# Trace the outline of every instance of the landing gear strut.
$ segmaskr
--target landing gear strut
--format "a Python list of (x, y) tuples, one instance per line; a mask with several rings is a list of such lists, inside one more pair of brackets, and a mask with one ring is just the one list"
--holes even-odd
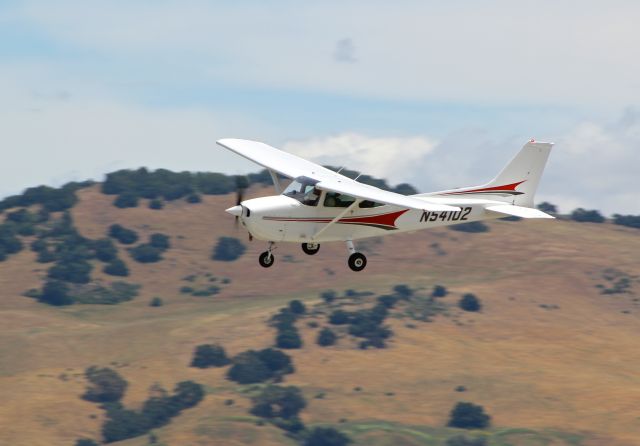
[(272, 251), (274, 247), (274, 242), (269, 242), (268, 249), (264, 252), (260, 254), (259, 259), (259, 263), (262, 267), (267, 268), (272, 266), (275, 260), (275, 258), (272, 252)]
[(366, 267), (367, 261), (365, 255), (356, 251), (353, 243), (351, 240), (347, 240), (346, 244), (348, 249), (350, 253), (348, 260), (348, 265), (352, 271), (362, 271)]
[(318, 252), (320, 248), (320, 244), (316, 243), (302, 243), (301, 247), (302, 247), (303, 252), (308, 255), (314, 255)]

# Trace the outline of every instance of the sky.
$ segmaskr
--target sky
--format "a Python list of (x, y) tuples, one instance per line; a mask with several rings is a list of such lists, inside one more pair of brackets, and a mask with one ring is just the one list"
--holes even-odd
[(60, 185), (71, 180), (102, 179), (106, 172), (127, 168), (146, 167), (239, 174), (261, 169), (217, 146), (215, 140), (230, 137), (259, 140), (318, 162), (338, 165), (387, 178), (393, 184), (407, 182), (424, 192), (489, 182), (529, 138), (556, 142), (536, 199), (551, 202), (567, 213), (579, 206), (608, 214), (640, 214), (640, 60), (637, 56), (640, 39), (640, 2), (634, 1), (397, 1), (335, 1), (313, 2), (275, 1), (93, 1), (89, 0), (29, 1), (0, 0), (0, 145), (3, 155), (0, 167), (0, 198), (39, 184)]

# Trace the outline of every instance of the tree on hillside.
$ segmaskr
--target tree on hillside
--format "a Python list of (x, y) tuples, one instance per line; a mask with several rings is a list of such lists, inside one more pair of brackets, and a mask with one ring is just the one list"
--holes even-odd
[(237, 355), (232, 360), (232, 364), (227, 373), (227, 378), (240, 384), (250, 384), (262, 382), (272, 377), (272, 372), (263, 362), (256, 351), (250, 350)]
[(123, 396), (128, 384), (115, 370), (108, 368), (98, 368), (94, 365), (85, 370), (85, 376), (90, 384), (86, 391), (82, 396), (82, 398), (89, 401), (103, 403), (119, 401)]
[(324, 347), (334, 345), (337, 339), (337, 335), (328, 327), (324, 327), (318, 334), (316, 342), (319, 345)]
[(452, 427), (470, 429), (483, 429), (489, 426), (490, 422), (490, 416), (485, 413), (482, 406), (467, 402), (458, 402), (451, 411), (448, 426)]
[(151, 245), (145, 243), (129, 249), (129, 252), (132, 258), (138, 262), (143, 263), (153, 263), (158, 262), (162, 260), (162, 250)]
[(234, 261), (243, 255), (246, 250), (245, 245), (238, 239), (231, 237), (220, 237), (212, 252), (211, 260), (226, 261)]
[(626, 215), (614, 214), (613, 219), (614, 224), (626, 226), (634, 228), (640, 228), (640, 215), (635, 216), (633, 215)]
[(276, 337), (276, 346), (280, 348), (287, 349), (297, 349), (302, 347), (303, 342), (297, 330), (294, 328), (280, 331)]
[(149, 244), (154, 247), (162, 250), (166, 250), (170, 248), (170, 237), (164, 234), (160, 233), (152, 233), (149, 239)]
[(133, 208), (138, 206), (139, 201), (139, 197), (135, 192), (126, 191), (117, 196), (113, 203), (115, 207), (122, 208)]
[(539, 203), (536, 207), (540, 210), (546, 213), (553, 214), (557, 214), (557, 209), (556, 205), (550, 203), (545, 201), (546, 202)]
[(41, 293), (38, 298), (40, 302), (56, 306), (64, 306), (73, 304), (73, 298), (69, 294), (69, 288), (65, 283), (57, 280), (48, 280), (44, 285)]
[(131, 244), (135, 243), (138, 239), (138, 234), (134, 231), (126, 228), (118, 224), (114, 224), (109, 227), (108, 235), (123, 244)]
[(129, 275), (129, 270), (125, 262), (118, 258), (115, 258), (110, 262), (103, 268), (103, 272), (110, 275), (115, 276), (119, 276), (124, 277)]
[(103, 238), (105, 239), (100, 239), (93, 242), (93, 248), (95, 253), (95, 257), (99, 260), (103, 262), (109, 262), (113, 260), (117, 257), (117, 249), (112, 240), (107, 238)]
[(250, 412), (257, 416), (265, 418), (279, 418), (290, 419), (298, 416), (299, 412), (306, 407), (306, 402), (300, 389), (294, 386), (289, 386), (285, 387), (274, 385), (269, 385), (257, 396), (252, 399), (254, 404)]
[(306, 306), (301, 301), (296, 299), (297, 300), (291, 300), (289, 303), (289, 308), (291, 312), (297, 315), (301, 315), (305, 313), (306, 311)]
[(304, 443), (304, 446), (346, 446), (353, 441), (346, 435), (331, 427), (317, 427), (312, 430)]
[(448, 293), (447, 288), (441, 285), (435, 285), (433, 290), (432, 293), (432, 297), (438, 298), (443, 297), (445, 297)]
[(599, 211), (595, 210), (586, 210), (582, 208), (576, 208), (571, 214), (571, 219), (577, 222), (603, 223), (606, 219), (601, 215)]
[(458, 306), (463, 310), (469, 312), (476, 312), (481, 310), (481, 304), (478, 298), (474, 294), (468, 293), (464, 294), (458, 303)]
[(220, 367), (225, 366), (230, 363), (230, 361), (223, 347), (216, 344), (204, 344), (197, 346), (194, 352), (194, 356), (190, 365), (193, 367), (201, 368), (214, 367)]

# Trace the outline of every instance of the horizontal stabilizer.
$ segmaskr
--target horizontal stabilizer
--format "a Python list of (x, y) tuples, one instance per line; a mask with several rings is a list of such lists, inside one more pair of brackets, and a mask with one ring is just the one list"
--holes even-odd
[(522, 218), (549, 218), (553, 219), (554, 217), (537, 209), (519, 206), (504, 204), (506, 205), (491, 205), (486, 207), (485, 209), (496, 212), (508, 215), (516, 216)]

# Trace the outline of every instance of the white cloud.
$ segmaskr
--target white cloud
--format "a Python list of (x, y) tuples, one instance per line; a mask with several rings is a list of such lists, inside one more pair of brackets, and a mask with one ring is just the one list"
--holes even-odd
[[(499, 140), (482, 131), (468, 130), (453, 133), (439, 141), (423, 136), (401, 137), (371, 137), (357, 133), (345, 133), (328, 137), (288, 142), (283, 149), (322, 163), (351, 168), (391, 180), (392, 184), (408, 182), (423, 192), (483, 184), (492, 179), (529, 139), (525, 136), (517, 136)], [(597, 209), (607, 215), (615, 213), (628, 214), (640, 214), (640, 185), (638, 181), (640, 154), (640, 112), (627, 110), (621, 119), (611, 124), (604, 124), (588, 121), (579, 124), (557, 138), (538, 192), (537, 201), (549, 201), (559, 206), (562, 212), (569, 212), (578, 207)]]
[[(640, 40), (640, 3), (629, 1), (610, 3), (584, 0), (577, 9), (571, 2), (544, 1), (527, 4), (503, 1), (442, 3), (438, 2), (334, 2), (308, 3), (303, 7), (289, 2), (211, 3), (202, 1), (126, 2), (94, 2), (68, 0), (59, 2), (28, 1), (20, 11), (24, 20), (34, 24), (57, 41), (112, 57), (133, 57), (133, 62), (156, 64), (173, 60), (187, 66), (194, 77), (205, 76), (212, 80), (269, 87), (302, 88), (395, 99), (498, 103), (577, 104), (624, 106), (640, 100), (640, 59), (632, 57)], [(336, 40), (358, 41), (358, 64), (335, 64), (331, 54)]]
[(348, 168), (388, 179), (393, 183), (405, 182), (407, 178), (407, 171), (412, 170), (416, 162), (426, 156), (436, 145), (435, 141), (422, 136), (400, 137), (372, 137), (356, 133), (345, 133), (321, 138), (293, 141), (286, 143), (283, 148), (284, 150), (315, 161), (322, 164)]

